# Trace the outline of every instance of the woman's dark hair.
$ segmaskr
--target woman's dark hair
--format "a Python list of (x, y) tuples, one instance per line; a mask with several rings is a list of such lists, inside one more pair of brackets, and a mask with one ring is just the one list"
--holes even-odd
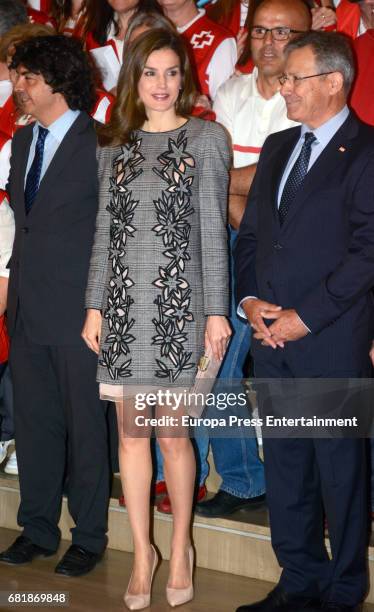
[[(72, 0), (51, 0), (51, 4), (50, 13), (57, 25), (57, 31), (62, 32), (64, 27), (66, 23), (72, 16), (72, 11), (73, 5)], [(84, 6), (84, 0), (83, 1)]]
[(138, 93), (138, 84), (141, 77), (149, 55), (155, 51), (163, 49), (170, 49), (175, 52), (180, 61), (180, 68), (182, 77), (181, 92), (176, 103), (176, 115), (184, 117), (190, 115), (194, 102), (196, 92), (188, 54), (183, 40), (179, 35), (168, 30), (155, 29), (142, 33), (131, 45), (131, 49), (124, 60), (117, 87), (117, 97), (113, 109), (110, 122), (97, 128), (100, 146), (114, 146), (124, 144), (130, 141), (134, 131), (142, 126), (147, 118), (145, 109)]
[[(119, 31), (117, 23), (115, 19), (115, 10), (108, 4), (107, 0), (85, 0), (84, 9), (85, 24), (84, 27), (84, 37), (90, 31), (98, 44), (102, 45), (106, 42), (110, 27), (114, 25), (115, 30), (113, 34), (117, 35)], [(148, 10), (158, 12), (161, 10), (155, 0), (138, 0), (137, 9), (146, 11)]]
[(79, 40), (60, 35), (55, 36), (40, 36), (25, 41), (17, 45), (10, 68), (15, 69), (21, 65), (29, 71), (35, 74), (40, 74), (54, 93), (61, 93), (64, 97), (69, 108), (73, 110), (83, 110), (91, 112), (96, 98), (92, 68)]
[(57, 25), (57, 30), (60, 31), (62, 30), (63, 26), (66, 22), (71, 16), (72, 10), (72, 0), (51, 0), (50, 7), (50, 13)]

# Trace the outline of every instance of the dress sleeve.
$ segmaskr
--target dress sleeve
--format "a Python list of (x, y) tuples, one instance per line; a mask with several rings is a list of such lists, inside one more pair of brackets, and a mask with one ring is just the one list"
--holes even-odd
[(229, 170), (230, 166), (230, 151), (226, 135), (222, 127), (212, 122), (206, 121), (201, 148), (201, 157), (199, 165), (199, 185), (200, 219), (204, 304), (204, 315), (229, 315), (229, 275), (227, 218)]
[(85, 302), (85, 307), (100, 310), (102, 309), (103, 303), (109, 257), (110, 237), (110, 226), (111, 218), (110, 213), (107, 209), (110, 199), (110, 181), (112, 173), (112, 149), (99, 147), (97, 155), (98, 161), (99, 201), (99, 206), (96, 221), (96, 228), (91, 256)]

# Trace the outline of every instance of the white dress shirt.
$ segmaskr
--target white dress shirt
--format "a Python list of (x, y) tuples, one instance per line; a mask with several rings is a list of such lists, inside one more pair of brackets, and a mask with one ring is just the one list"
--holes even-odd
[[(66, 134), (79, 115), (80, 111), (69, 109), (48, 127), (49, 132), (45, 140), (44, 147), (43, 163), (40, 178), (41, 181), (52, 160), (58, 148)], [(35, 154), (35, 148), (39, 131), (39, 122), (35, 122), (33, 130), (33, 137), (30, 147), (25, 177), (25, 182)]]

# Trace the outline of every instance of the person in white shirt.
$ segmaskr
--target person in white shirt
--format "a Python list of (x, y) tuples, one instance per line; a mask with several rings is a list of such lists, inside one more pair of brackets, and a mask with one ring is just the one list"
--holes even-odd
[(250, 74), (233, 77), (219, 89), (213, 107), (218, 120), (228, 131), (231, 137), (234, 159), (233, 167), (231, 171), (229, 221), (233, 228), (238, 229), (244, 211), (246, 199), (256, 170), (256, 164), (264, 141), (269, 134), (291, 127), (294, 123), (287, 118), (285, 103), (279, 92), (280, 88), (278, 77), (282, 74), (284, 63), (283, 51), (288, 41), (295, 37), (301, 32), (308, 31), (311, 26), (311, 16), (308, 7), (300, 0), (264, 0), (254, 14), (253, 25), (250, 32), (252, 58), (256, 69)]

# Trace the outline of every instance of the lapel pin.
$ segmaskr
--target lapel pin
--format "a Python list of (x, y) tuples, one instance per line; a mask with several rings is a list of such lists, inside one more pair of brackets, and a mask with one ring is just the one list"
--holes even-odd
[(340, 146), (338, 150), (340, 151), (338, 152), (345, 152), (346, 150), (346, 148), (342, 146)]

